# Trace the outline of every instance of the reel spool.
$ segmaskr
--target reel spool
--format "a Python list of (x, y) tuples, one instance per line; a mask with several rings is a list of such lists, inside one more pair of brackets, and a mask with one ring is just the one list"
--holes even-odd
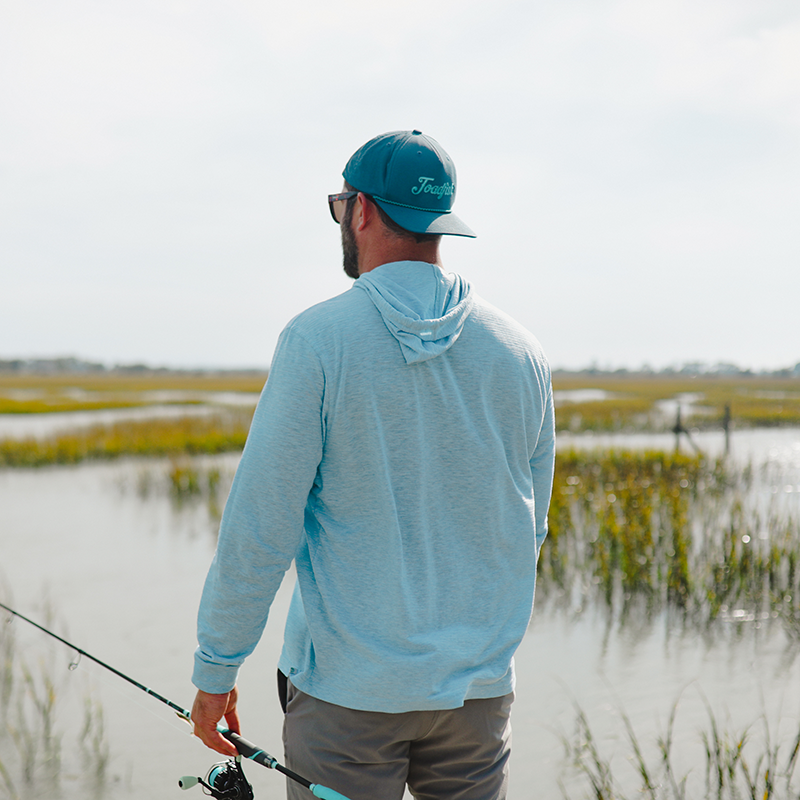
[(213, 765), (204, 780), (198, 777), (184, 776), (178, 782), (180, 788), (186, 790), (199, 784), (203, 787), (204, 793), (218, 800), (254, 800), (253, 790), (246, 778), (240, 762), (240, 757)]

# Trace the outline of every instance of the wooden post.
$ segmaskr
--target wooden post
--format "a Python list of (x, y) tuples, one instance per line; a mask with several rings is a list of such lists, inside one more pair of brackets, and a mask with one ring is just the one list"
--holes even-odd
[(723, 420), (723, 428), (725, 436), (725, 456), (728, 457), (730, 450), (730, 436), (731, 418), (730, 405), (726, 403)]
[(684, 430), (681, 420), (681, 409), (680, 402), (678, 402), (676, 420), (675, 425), (672, 429), (675, 435), (675, 449), (677, 453), (680, 448), (680, 435)]
[(685, 434), (687, 440), (692, 447), (697, 453), (701, 453), (700, 449), (691, 436), (690, 431), (683, 426), (681, 418), (681, 408), (680, 403), (678, 403), (676, 419), (676, 423), (672, 430), (675, 433), (676, 439), (675, 449), (677, 453), (680, 448), (680, 434)]

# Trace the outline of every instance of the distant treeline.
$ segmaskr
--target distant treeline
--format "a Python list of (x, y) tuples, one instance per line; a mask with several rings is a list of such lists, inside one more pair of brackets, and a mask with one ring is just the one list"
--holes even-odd
[(143, 363), (106, 365), (101, 363), (85, 361), (74, 357), (60, 357), (56, 358), (26, 359), (0, 359), (0, 373), (43, 374), (94, 374), (103, 373), (126, 374), (204, 374), (264, 374), (268, 371), (264, 367), (244, 368), (182, 368), (154, 367)]
[(574, 370), (565, 369), (556, 367), (553, 371), (554, 375), (569, 376), (590, 376), (594, 375), (608, 377), (646, 377), (650, 376), (681, 377), (705, 376), (714, 377), (764, 377), (785, 378), (800, 377), (800, 361), (792, 367), (786, 367), (773, 370), (757, 370), (744, 369), (732, 364), (718, 364), (710, 365), (699, 362), (691, 362), (678, 367), (672, 366), (657, 370), (648, 368), (632, 369), (625, 368), (611, 369), (604, 369), (593, 367)]
[[(31, 374), (109, 373), (124, 374), (224, 374), (228, 373), (243, 374), (266, 374), (266, 367), (241, 368), (180, 368), (154, 367), (143, 363), (107, 365), (71, 357), (15, 359), (0, 359), (0, 372)], [(730, 363), (718, 363), (711, 365), (701, 362), (688, 362), (680, 366), (671, 366), (658, 370), (645, 367), (638, 369), (619, 368), (615, 369), (604, 369), (594, 366), (575, 370), (559, 368), (553, 369), (556, 375), (638, 377), (649, 376), (689, 376), (700, 375), (730, 377), (737, 376), (784, 377), (800, 377), (800, 362), (791, 367), (757, 371), (742, 368)]]

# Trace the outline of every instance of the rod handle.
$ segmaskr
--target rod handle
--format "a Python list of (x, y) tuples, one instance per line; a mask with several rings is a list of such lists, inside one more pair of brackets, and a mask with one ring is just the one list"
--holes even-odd
[(268, 768), (277, 770), (310, 789), (313, 795), (323, 800), (350, 800), (347, 797), (327, 787), (317, 784), (312, 784), (306, 779), (283, 766), (273, 757), (244, 738), (219, 724), (217, 730), (235, 746), (241, 756), (254, 761)]
[(218, 727), (219, 732), (234, 745), (241, 756), (274, 770), (277, 763), (276, 759), (236, 733), (224, 728)]

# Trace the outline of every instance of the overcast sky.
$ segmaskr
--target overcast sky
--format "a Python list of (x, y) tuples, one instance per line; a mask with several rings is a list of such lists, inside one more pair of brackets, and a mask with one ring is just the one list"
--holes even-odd
[(509, 312), (536, 334), (554, 366), (640, 367), (724, 361), (758, 369), (795, 365), (800, 356), (800, 3), (794, 0), (412, 0), (389, 2), (301, 0), (0, 0), (0, 358), (72, 355), (109, 364), (139, 362), (171, 366), (268, 366), (279, 331), (293, 315), (351, 285), (342, 271), (338, 229), (329, 218), (325, 195), (340, 190), (342, 166), (361, 143), (386, 130), (420, 128), (447, 148), (458, 168), (457, 214), (480, 235), (475, 241), (446, 237), (442, 253), (446, 269), (462, 273), (485, 298)]

